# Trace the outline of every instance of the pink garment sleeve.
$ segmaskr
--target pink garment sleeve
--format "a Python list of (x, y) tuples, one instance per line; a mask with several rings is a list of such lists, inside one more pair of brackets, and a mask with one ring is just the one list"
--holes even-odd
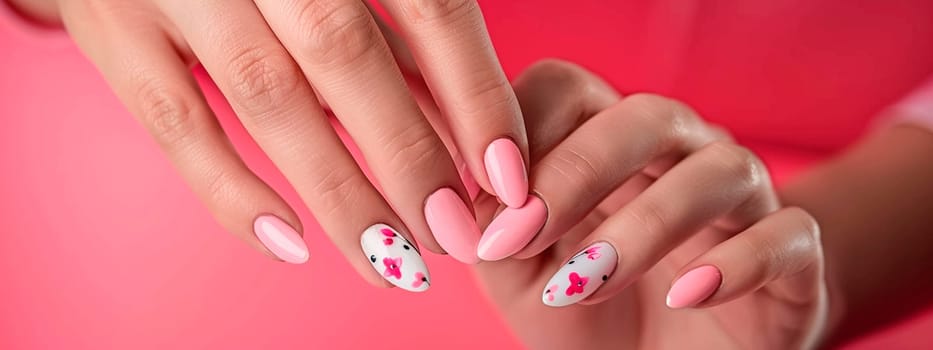
[(890, 120), (882, 121), (884, 124), (893, 125), (908, 123), (923, 127), (933, 132), (933, 76), (889, 109), (892, 113), (888, 114), (895, 116)]

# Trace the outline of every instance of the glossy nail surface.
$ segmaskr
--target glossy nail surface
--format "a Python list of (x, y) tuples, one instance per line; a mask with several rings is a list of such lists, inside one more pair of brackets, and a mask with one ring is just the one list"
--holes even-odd
[(423, 260), (415, 246), (390, 226), (383, 224), (376, 224), (366, 229), (361, 236), (361, 247), (375, 270), (388, 281), (398, 287), (409, 291), (418, 292), (427, 290), (430, 286), (430, 275)]
[(476, 253), (477, 245), (481, 234), (475, 219), (465, 204), (457, 194), (449, 188), (442, 188), (430, 195), (426, 200), (424, 210), (427, 223), (439, 245), (452, 257), (464, 263), (471, 264), (477, 263), (479, 259)]
[(668, 293), (666, 300), (667, 306), (671, 308), (682, 308), (696, 305), (710, 297), (719, 287), (722, 282), (722, 275), (717, 267), (710, 265), (705, 265), (689, 271), (675, 281)]
[(496, 216), (486, 229), (478, 245), (478, 255), (482, 260), (494, 261), (506, 258), (518, 252), (530, 242), (544, 225), (547, 219), (547, 209), (543, 201), (536, 196), (530, 196), (524, 205), (517, 208), (506, 208)]
[(616, 268), (618, 258), (617, 253), (611, 245), (605, 242), (597, 242), (578, 253), (560, 268), (548, 282), (542, 294), (542, 300), (545, 305), (559, 307), (574, 304), (584, 299), (596, 291), (606, 281)]
[(270, 215), (263, 215), (254, 220), (254, 233), (263, 245), (276, 256), (284, 261), (295, 264), (300, 264), (306, 262), (309, 257), (309, 251), (302, 238), (294, 228), (276, 216)]
[(493, 141), (487, 148), (484, 157), (486, 171), (496, 196), (506, 205), (514, 208), (521, 207), (528, 197), (528, 190), (529, 186), (525, 166), (521, 152), (515, 143), (511, 139), (503, 138)]

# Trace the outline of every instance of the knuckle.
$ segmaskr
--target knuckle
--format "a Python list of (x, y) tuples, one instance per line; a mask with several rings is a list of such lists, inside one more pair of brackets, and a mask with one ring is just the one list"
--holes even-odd
[(298, 89), (303, 79), (291, 60), (286, 54), (258, 47), (252, 46), (240, 50), (230, 61), (229, 67), (230, 71), (229, 77), (233, 92), (233, 102), (250, 111), (261, 113), (285, 104), (291, 100)]
[(635, 93), (624, 98), (619, 104), (624, 108), (635, 118), (639, 124), (643, 124), (645, 129), (651, 131), (665, 139), (676, 144), (684, 143), (697, 120), (691, 109), (679, 102), (660, 95), (649, 93)]
[(361, 201), (363, 185), (359, 183), (359, 178), (349, 170), (338, 167), (325, 167), (321, 170), (325, 172), (320, 175), (312, 187), (318, 209), (322, 211), (319, 215), (330, 216), (340, 213), (353, 212), (350, 208), (354, 208)]
[(786, 207), (783, 210), (791, 220), (795, 220), (793, 224), (796, 228), (796, 231), (804, 233), (804, 237), (808, 240), (806, 246), (818, 246), (820, 242), (821, 230), (817, 221), (807, 210), (797, 207)]
[(384, 143), (392, 155), (387, 164), (402, 178), (422, 178), (427, 175), (425, 171), (434, 172), (442, 166), (442, 161), (447, 155), (446, 148), (429, 127), (411, 127), (403, 129), (398, 133), (387, 139)]
[(465, 16), (471, 11), (477, 8), (476, 0), (398, 0), (398, 4), (407, 19), (414, 22), (439, 21), (453, 22)]
[(748, 191), (753, 191), (764, 185), (769, 183), (768, 175), (763, 163), (760, 160), (753, 152), (746, 148), (733, 143), (721, 141), (716, 141), (707, 146), (710, 153), (710, 157), (718, 164), (722, 173), (729, 178), (734, 179), (735, 183), (740, 185)]
[(533, 85), (553, 85), (567, 87), (571, 89), (584, 85), (584, 79), (582, 78), (580, 68), (573, 64), (559, 59), (551, 58), (547, 58), (535, 62), (527, 69), (525, 74), (531, 81)]
[(206, 179), (205, 189), (207, 198), (206, 202), (211, 206), (233, 203), (245, 198), (241, 187), (235, 180), (233, 172), (217, 169), (204, 175)]
[(638, 202), (637, 205), (632, 205), (626, 212), (639, 224), (642, 231), (648, 234), (659, 234), (665, 231), (668, 224), (668, 215), (665, 210), (663, 204), (651, 199), (646, 199)]
[(562, 179), (561, 183), (565, 183), (573, 188), (583, 192), (584, 195), (590, 198), (595, 198), (601, 194), (599, 192), (600, 184), (607, 176), (602, 169), (608, 169), (602, 161), (584, 151), (585, 148), (580, 148), (571, 143), (563, 147), (553, 150), (553, 160), (546, 163), (548, 167), (554, 170)]
[(157, 141), (164, 147), (175, 147), (192, 134), (196, 128), (196, 121), (193, 103), (172, 89), (153, 77), (144, 81), (140, 86), (137, 96), (143, 122), (149, 129)]
[(298, 52), (315, 64), (322, 65), (340, 64), (349, 66), (355, 63), (369, 52), (381, 44), (381, 34), (371, 19), (368, 11), (362, 3), (357, 1), (340, 1), (310, 0), (304, 2), (297, 16), (301, 34)]
[(487, 79), (478, 79), (474, 85), (466, 90), (463, 98), (455, 100), (454, 105), (454, 109), (462, 114), (475, 117), (485, 117), (498, 119), (502, 117), (502, 111), (508, 111), (518, 113), (518, 105), (517, 100), (511, 86), (503, 75), (491, 72), (480, 76), (490, 77)]

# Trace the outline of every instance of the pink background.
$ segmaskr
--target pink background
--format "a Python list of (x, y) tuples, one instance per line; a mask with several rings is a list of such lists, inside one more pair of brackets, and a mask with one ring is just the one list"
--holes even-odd
[[(0, 349), (127, 349), (408, 348), (503, 349), (520, 347), (471, 281), (468, 268), (442, 256), (426, 256), (436, 283), (426, 295), (372, 288), (363, 282), (320, 233), (287, 185), (241, 130), (222, 98), (199, 71), (207, 95), (249, 163), (286, 195), (302, 214), (312, 255), (309, 265), (295, 266), (272, 262), (221, 230), (168, 164), (143, 129), (128, 114), (63, 33), (33, 28), (2, 10), (0, 14), (0, 208)], [(510, 77), (541, 57), (565, 57), (597, 71), (623, 91), (649, 90), (684, 98), (713, 122), (725, 124), (764, 158), (780, 180), (839, 150), (862, 134), (877, 111), (911, 89), (933, 71), (933, 3), (926, 1), (851, 2), (847, 1), (701, 2), (687, 1), (622, 2), (574, 1), (571, 9), (562, 1), (511, 2), (481, 1), (495, 43)], [(888, 348), (933, 348), (933, 312), (928, 311), (849, 347), (853, 349)]]

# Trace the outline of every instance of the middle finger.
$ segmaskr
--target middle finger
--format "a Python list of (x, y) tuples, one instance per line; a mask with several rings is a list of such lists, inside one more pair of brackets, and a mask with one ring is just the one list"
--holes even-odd
[(440, 251), (437, 244), (453, 257), (465, 263), (478, 262), (475, 251), (480, 235), (470, 205), (470, 200), (448, 151), (418, 107), (407, 86), (390, 50), (365, 4), (357, 0), (295, 0), (285, 1), (257, 0), (256, 4), (275, 33), (316, 89), (328, 103), (351, 137), (360, 148), (386, 198), (415, 236), (431, 250)]

